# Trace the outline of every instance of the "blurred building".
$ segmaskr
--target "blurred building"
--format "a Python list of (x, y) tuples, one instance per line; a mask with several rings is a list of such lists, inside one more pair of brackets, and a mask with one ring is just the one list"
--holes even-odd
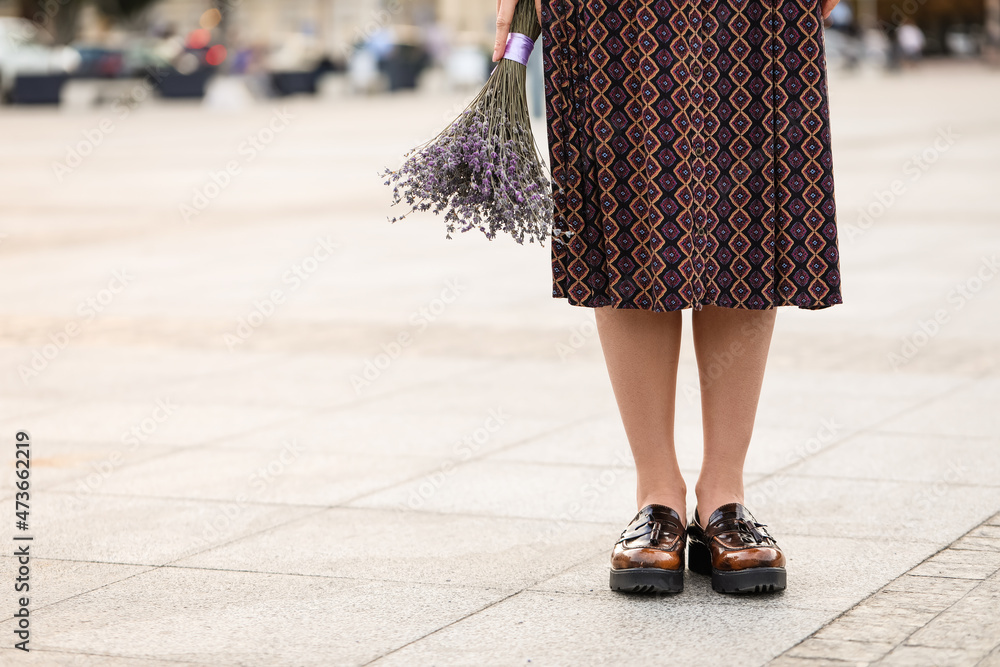
[[(153, 3), (130, 28), (135, 31), (151, 24), (169, 25), (181, 34), (198, 27), (200, 16), (213, 7), (220, 9), (226, 18), (227, 42), (260, 46), (271, 50), (283, 48), (287, 40), (300, 39), (335, 59), (346, 56), (354, 46), (391, 26), (436, 26), (441, 42), (451, 45), (476, 45), (486, 47), (492, 43), (496, 0), (161, 0)], [(851, 6), (860, 28), (880, 28), (887, 33), (906, 22), (915, 23), (926, 35), (928, 53), (967, 55), (966, 51), (976, 51), (992, 37), (1000, 41), (1000, 0), (842, 0)], [(79, 9), (86, 4), (81, 0), (0, 0), (0, 16), (30, 16), (30, 6), (44, 6), (63, 15), (75, 12), (77, 28), (91, 41), (108, 32), (93, 7)]]
[[(988, 40), (992, 24), (1000, 20), (997, 10), (1000, 6), (997, 0), (843, 0), (851, 4), (862, 28), (880, 28), (883, 32), (891, 33), (904, 24), (911, 23), (920, 28), (926, 38), (925, 52), (929, 54), (972, 55)], [(992, 26), (995, 32), (1000, 26)]]
[[(496, 0), (159, 0), (143, 13), (143, 22), (170, 25), (182, 33), (197, 27), (202, 14), (213, 7), (221, 10), (228, 22), (227, 28), (238, 41), (278, 48), (280, 40), (295, 34), (304, 34), (316, 39), (324, 51), (331, 54), (344, 53), (360, 41), (365, 41), (380, 30), (392, 25), (440, 25), (452, 38), (462, 42), (476, 41), (486, 45), (492, 44)], [(0, 0), (0, 15), (32, 17), (24, 0)], [(101, 25), (94, 25), (96, 12), (80, 12), (80, 30), (91, 35), (100, 32)], [(50, 5), (61, 11), (78, 3), (67, 0), (50, 0)]]

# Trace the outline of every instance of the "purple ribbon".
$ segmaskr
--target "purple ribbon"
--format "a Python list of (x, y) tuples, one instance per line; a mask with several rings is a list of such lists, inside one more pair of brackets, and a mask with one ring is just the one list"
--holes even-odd
[(531, 38), (524, 34), (511, 32), (508, 35), (506, 46), (503, 58), (512, 60), (526, 66), (530, 55), (534, 47), (535, 42)]

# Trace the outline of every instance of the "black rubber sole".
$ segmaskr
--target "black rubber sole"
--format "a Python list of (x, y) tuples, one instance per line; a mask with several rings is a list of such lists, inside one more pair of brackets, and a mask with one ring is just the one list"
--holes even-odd
[(735, 571), (722, 571), (711, 568), (711, 558), (706, 546), (692, 540), (688, 545), (688, 566), (691, 571), (706, 576), (710, 576), (713, 590), (722, 593), (750, 594), (777, 592), (786, 589), (786, 569), (779, 567), (758, 567)]
[(654, 568), (631, 568), (633, 569), (611, 570), (609, 583), (612, 590), (631, 593), (678, 593), (683, 591), (683, 570), (673, 571)]

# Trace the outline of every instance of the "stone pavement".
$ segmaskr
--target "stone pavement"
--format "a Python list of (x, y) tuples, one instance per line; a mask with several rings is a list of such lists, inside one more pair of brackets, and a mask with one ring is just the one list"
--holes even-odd
[[(299, 100), (215, 113), (186, 104), (144, 103), (125, 116), (108, 108), (82, 113), (2, 108), (0, 247), (0, 432), (9, 443), (22, 428), (32, 436), (30, 654), (15, 650), (13, 446), (3, 449), (0, 663), (14, 665), (621, 664), (625, 663), (748, 664), (997, 664), (997, 512), (1000, 508), (1000, 326), (998, 162), (1000, 151), (1000, 74), (971, 65), (925, 68), (902, 77), (835, 77), (832, 88), (845, 304), (822, 312), (781, 310), (747, 472), (747, 503), (787, 549), (789, 589), (781, 595), (741, 598), (719, 596), (694, 575), (678, 597), (641, 598), (614, 594), (606, 587), (609, 546), (634, 512), (633, 473), (589, 312), (550, 299), (547, 250), (466, 236), (446, 242), (439, 219), (419, 217), (388, 225), (387, 194), (376, 173), (462, 108), (459, 96)], [(696, 373), (689, 339), (682, 352), (678, 424), (681, 464), (692, 488), (700, 464)]]
[(774, 667), (816, 667), (820, 665), (868, 664), (880, 666), (967, 665), (1000, 666), (1000, 617), (997, 612), (1000, 601), (1000, 518), (998, 514), (881, 589), (770, 663)]

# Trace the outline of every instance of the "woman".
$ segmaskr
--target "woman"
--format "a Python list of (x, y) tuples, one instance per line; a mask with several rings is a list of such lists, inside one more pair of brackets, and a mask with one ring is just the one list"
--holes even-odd
[[(822, 309), (841, 302), (822, 21), (838, 0), (535, 0), (542, 28), (549, 147), (554, 187), (554, 229), (557, 239), (552, 246), (554, 296), (578, 306), (594, 308), (601, 345), (636, 467), (638, 514), (624, 530), (612, 553), (610, 587), (633, 592), (681, 592), (686, 548), (691, 571), (710, 576), (715, 591), (760, 592), (785, 588), (785, 558), (776, 541), (744, 506), (743, 464), (751, 436), (777, 306)], [(676, 459), (673, 434), (676, 381), (683, 310), (690, 307), (702, 395), (704, 461), (695, 488), (697, 506), (686, 526), (686, 487)], [(499, 0), (495, 60), (501, 58), (516, 0)]]

